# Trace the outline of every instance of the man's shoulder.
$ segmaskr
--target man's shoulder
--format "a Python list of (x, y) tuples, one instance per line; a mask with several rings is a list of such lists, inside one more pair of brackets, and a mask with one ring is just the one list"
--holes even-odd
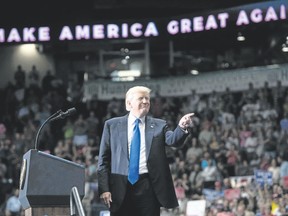
[(106, 120), (107, 125), (108, 124), (111, 124), (123, 121), (127, 119), (127, 115), (124, 116), (114, 117)]
[(146, 119), (147, 117), (147, 121), (151, 121), (152, 122), (166, 124), (166, 121), (162, 119), (159, 118), (155, 118), (151, 116), (147, 116)]

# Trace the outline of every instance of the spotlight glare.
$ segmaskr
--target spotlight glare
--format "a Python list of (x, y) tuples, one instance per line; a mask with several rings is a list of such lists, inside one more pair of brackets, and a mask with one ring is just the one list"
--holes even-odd
[(238, 41), (245, 41), (245, 37), (243, 35), (239, 35), (237, 38)]
[(199, 73), (199, 71), (195, 69), (193, 69), (189, 72), (193, 75), (198, 75)]

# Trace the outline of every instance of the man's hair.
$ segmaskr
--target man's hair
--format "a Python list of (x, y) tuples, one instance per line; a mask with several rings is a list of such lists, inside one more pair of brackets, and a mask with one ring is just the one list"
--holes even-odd
[(129, 111), (130, 111), (129, 107), (128, 106), (128, 102), (132, 100), (135, 93), (141, 92), (144, 93), (150, 94), (151, 91), (152, 90), (147, 87), (143, 86), (135, 86), (133, 87), (132, 87), (129, 89), (128, 90), (126, 93), (125, 102), (126, 106), (126, 110)]

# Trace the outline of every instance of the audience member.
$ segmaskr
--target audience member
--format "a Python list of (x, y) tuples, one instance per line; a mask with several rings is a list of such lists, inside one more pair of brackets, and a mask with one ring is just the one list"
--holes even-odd
[(22, 207), (20, 202), (18, 198), (19, 193), (19, 189), (13, 189), (11, 196), (8, 198), (6, 203), (5, 210), (5, 216), (19, 216), (21, 215)]
[(15, 85), (16, 89), (21, 89), (27, 87), (25, 86), (26, 84), (26, 72), (22, 69), (22, 65), (19, 65), (18, 64), (17, 69), (14, 74)]
[(35, 89), (39, 89), (40, 85), (39, 87), (40, 84), (39, 82), (40, 80), (40, 75), (38, 70), (37, 69), (36, 65), (32, 65), (31, 71), (29, 71), (28, 75), (29, 83), (29, 87)]
[(52, 81), (56, 79), (56, 77), (52, 74), (51, 70), (47, 70), (47, 71), (42, 80), (41, 84), (42, 90), (44, 95), (53, 90), (53, 88)]

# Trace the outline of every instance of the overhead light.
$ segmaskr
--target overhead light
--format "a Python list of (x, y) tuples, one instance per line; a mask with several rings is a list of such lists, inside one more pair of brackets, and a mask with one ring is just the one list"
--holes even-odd
[(246, 37), (245, 39), (245, 35), (244, 37), (243, 34), (240, 32), (239, 31), (237, 38), (238, 41), (245, 41)]
[(141, 74), (142, 73), (138, 70), (119, 70), (117, 73), (119, 77), (128, 77), (130, 76), (135, 77), (139, 77)]
[(139, 70), (116, 70), (112, 72), (110, 76), (111, 76), (113, 81), (134, 81), (136, 77), (140, 77), (141, 75), (141, 71)]
[(271, 65), (267, 65), (266, 67), (270, 69), (273, 69), (280, 68), (278, 64), (273, 64)]
[(88, 73), (86, 71), (84, 74), (84, 81), (88, 81), (89, 77)]
[(127, 59), (122, 59), (121, 62), (124, 66), (125, 65), (128, 63)]
[(43, 47), (36, 44), (32, 44), (32, 43), (30, 44), (23, 44), (18, 46), (19, 53), (20, 53), (26, 56), (34, 56), (38, 55), (41, 50), (43, 51), (43, 48), (40, 47)]
[(112, 81), (134, 81), (135, 79), (135, 77), (131, 77), (133, 76), (129, 77), (114, 77), (113, 76)]
[(282, 52), (288, 52), (288, 46), (285, 44), (283, 44), (282, 47)]
[(198, 75), (199, 73), (199, 71), (195, 69), (193, 69), (189, 72), (193, 75)]
[(121, 53), (125, 54), (126, 52), (126, 54), (129, 53), (129, 49), (124, 47), (120, 49)]
[(286, 42), (282, 44), (282, 52), (288, 52), (288, 36), (286, 36)]

